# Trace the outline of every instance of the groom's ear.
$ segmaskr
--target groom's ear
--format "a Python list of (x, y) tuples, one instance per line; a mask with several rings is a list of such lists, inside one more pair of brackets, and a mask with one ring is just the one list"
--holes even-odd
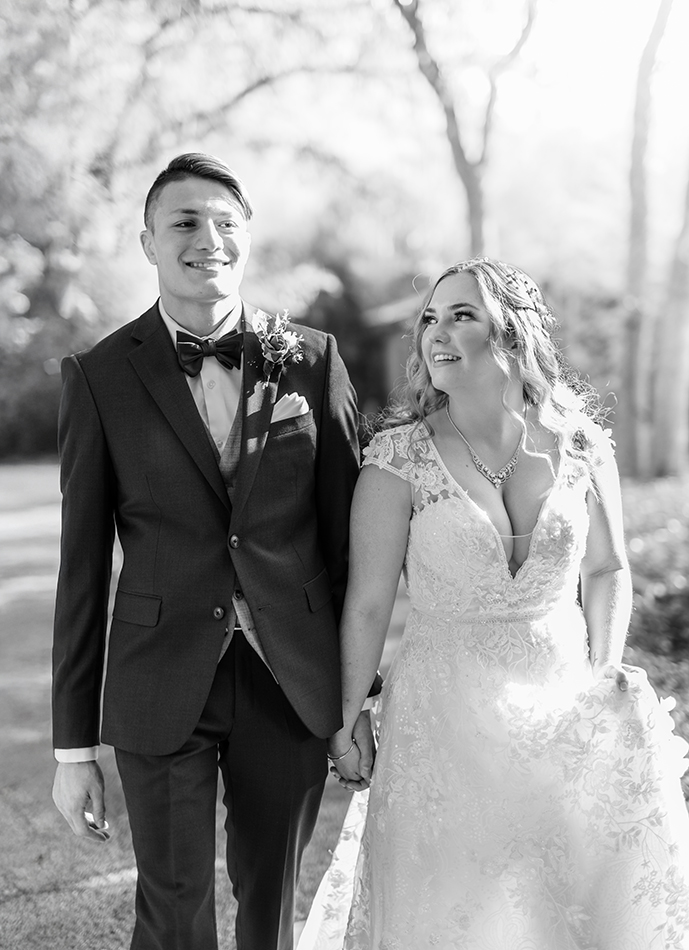
[(153, 237), (149, 229), (141, 230), (139, 237), (145, 256), (152, 265), (157, 265), (157, 258), (155, 252)]

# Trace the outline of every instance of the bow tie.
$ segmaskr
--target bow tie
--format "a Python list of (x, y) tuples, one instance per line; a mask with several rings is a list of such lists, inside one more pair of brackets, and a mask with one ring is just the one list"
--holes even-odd
[(240, 367), (243, 344), (243, 334), (234, 330), (216, 340), (208, 338), (204, 339), (180, 331), (176, 333), (177, 345), (177, 356), (181, 367), (189, 376), (194, 377), (200, 373), (204, 357), (213, 356), (224, 366), (229, 369)]

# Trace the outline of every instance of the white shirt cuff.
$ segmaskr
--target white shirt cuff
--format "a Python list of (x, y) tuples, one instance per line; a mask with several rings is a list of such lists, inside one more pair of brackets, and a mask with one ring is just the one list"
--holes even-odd
[(91, 747), (68, 749), (55, 749), (54, 754), (56, 761), (63, 763), (73, 763), (91, 761), (95, 761), (98, 757), (98, 746)]

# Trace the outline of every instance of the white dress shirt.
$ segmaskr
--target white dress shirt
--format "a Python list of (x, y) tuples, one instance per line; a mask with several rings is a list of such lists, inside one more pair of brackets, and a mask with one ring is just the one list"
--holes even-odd
[[(185, 376), (200, 415), (221, 454), (233, 423), (240, 400), (241, 372), (223, 366), (214, 355), (203, 358), (201, 372), (196, 377)], [(239, 325), (242, 312), (241, 300), (237, 305), (214, 330), (198, 339), (218, 339)], [(161, 301), (159, 301), (159, 310), (175, 346), (177, 331), (190, 332), (166, 313)]]

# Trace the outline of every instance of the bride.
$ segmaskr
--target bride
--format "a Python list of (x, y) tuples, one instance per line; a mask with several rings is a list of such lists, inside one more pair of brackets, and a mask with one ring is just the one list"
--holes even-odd
[(404, 567), (411, 608), (401, 645), (383, 690), (379, 745), (367, 806), (357, 797), (299, 945), (300, 950), (647, 950), (689, 947), (689, 822), (680, 789), (685, 743), (671, 734), (672, 725), (641, 670), (620, 665), (631, 604), (631, 579), (624, 549), (619, 481), (610, 441), (587, 408), (587, 389), (565, 365), (551, 336), (555, 322), (536, 284), (518, 268), (497, 261), (477, 259), (448, 268), (436, 281), (415, 324), (405, 397), (367, 449), (352, 512), (350, 579), (342, 625), (343, 729), (328, 741), (332, 767), (346, 787), (364, 789), (370, 773), (351, 733), (380, 660), (400, 573)]

